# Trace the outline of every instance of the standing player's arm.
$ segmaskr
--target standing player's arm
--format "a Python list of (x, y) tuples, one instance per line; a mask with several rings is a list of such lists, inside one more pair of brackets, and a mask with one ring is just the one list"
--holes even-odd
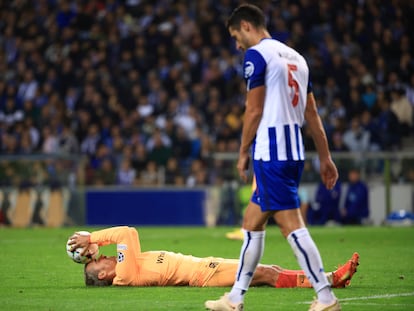
[(322, 122), (318, 113), (314, 96), (311, 91), (307, 96), (307, 102), (305, 112), (305, 119), (309, 128), (311, 134), (317, 151), (319, 156), (320, 164), (320, 172), (322, 181), (327, 189), (332, 189), (335, 185), (338, 178), (338, 174), (337, 169), (331, 158), (326, 133), (323, 127)]
[(248, 169), (249, 163), (249, 157), (250, 147), (254, 139), (262, 117), (265, 97), (265, 86), (259, 86), (252, 89), (247, 92), (246, 108), (244, 116), (240, 150), (239, 153), (239, 160), (237, 166), (238, 171), (241, 178), (246, 182), (247, 180), (246, 170)]

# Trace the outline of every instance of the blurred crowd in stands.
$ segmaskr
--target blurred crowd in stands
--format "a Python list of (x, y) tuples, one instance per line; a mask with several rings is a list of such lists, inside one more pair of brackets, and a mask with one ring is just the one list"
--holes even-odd
[[(225, 28), (225, 20), (240, 1), (224, 0), (36, 0), (0, 1), (0, 155), (78, 155), (83, 169), (75, 175), (79, 182), (88, 185), (156, 185), (160, 183), (192, 186), (219, 183), (226, 179), (225, 162), (210, 158), (214, 152), (237, 152), (244, 108), (245, 84), (242, 75), (242, 54), (236, 49)], [(296, 0), (266, 1), (255, 1), (267, 14), (269, 31), (273, 37), (299, 50), (308, 61), (315, 95), (333, 152), (398, 151), (404, 148), (403, 142), (414, 137), (413, 115), (414, 99), (414, 2), (401, 0)], [(30, 170), (58, 175), (59, 167), (68, 163), (50, 161), (31, 166)], [(18, 168), (3, 160), (0, 164), (0, 184), (13, 184), (11, 177)], [(308, 151), (315, 150), (305, 126), (304, 131), (305, 144)]]

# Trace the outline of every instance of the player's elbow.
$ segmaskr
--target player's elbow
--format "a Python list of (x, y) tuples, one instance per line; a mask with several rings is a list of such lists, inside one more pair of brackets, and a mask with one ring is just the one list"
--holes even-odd
[(311, 124), (316, 121), (319, 117), (318, 111), (317, 111), (316, 107), (312, 106), (307, 106), (305, 110), (304, 117), (307, 123)]
[(261, 110), (256, 110), (252, 112), (251, 116), (253, 120), (258, 121), (256, 120), (261, 120), (263, 113)]

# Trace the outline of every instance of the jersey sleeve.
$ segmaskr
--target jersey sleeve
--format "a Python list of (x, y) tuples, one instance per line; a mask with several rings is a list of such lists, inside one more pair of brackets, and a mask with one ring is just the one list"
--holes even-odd
[(245, 54), (244, 63), (244, 76), (246, 83), (247, 87), (247, 91), (257, 87), (265, 85), (266, 63), (263, 57), (257, 50), (253, 49), (248, 49)]
[(117, 256), (116, 275), (113, 281), (113, 285), (130, 285), (138, 273), (137, 269), (136, 260), (141, 251), (137, 229), (125, 226), (117, 227), (92, 232), (90, 240), (91, 243), (96, 243), (100, 246), (111, 244), (117, 244)]

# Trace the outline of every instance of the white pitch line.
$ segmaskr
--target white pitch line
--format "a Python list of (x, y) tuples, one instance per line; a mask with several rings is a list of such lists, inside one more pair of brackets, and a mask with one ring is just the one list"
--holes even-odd
[(388, 298), (401, 297), (410, 296), (414, 296), (414, 292), (410, 292), (412, 293), (407, 293), (391, 294), (377, 295), (361, 297), (357, 297), (345, 298), (339, 300), (341, 301), (351, 301), (356, 300), (375, 299)]
[[(357, 305), (364, 306), (383, 306), (386, 304), (382, 303), (372, 303), (360, 302), (362, 303), (354, 302), (348, 303), (344, 302), (346, 303), (341, 303), (341, 305), (346, 305), (359, 306)], [(388, 307), (392, 306), (393, 307), (414, 307), (414, 304), (403, 304), (387, 303), (386, 306)], [(414, 308), (413, 308), (409, 310), (413, 310)], [(407, 310), (409, 309), (404, 309)]]
[[(340, 302), (353, 301), (360, 300), (375, 299), (390, 298), (399, 297), (414, 296), (414, 292), (410, 292), (410, 293), (389, 294), (380, 295), (366, 296), (358, 297), (354, 297), (339, 299)], [(313, 301), (308, 301), (304, 302), (298, 302), (301, 304), (308, 304), (312, 302)]]

